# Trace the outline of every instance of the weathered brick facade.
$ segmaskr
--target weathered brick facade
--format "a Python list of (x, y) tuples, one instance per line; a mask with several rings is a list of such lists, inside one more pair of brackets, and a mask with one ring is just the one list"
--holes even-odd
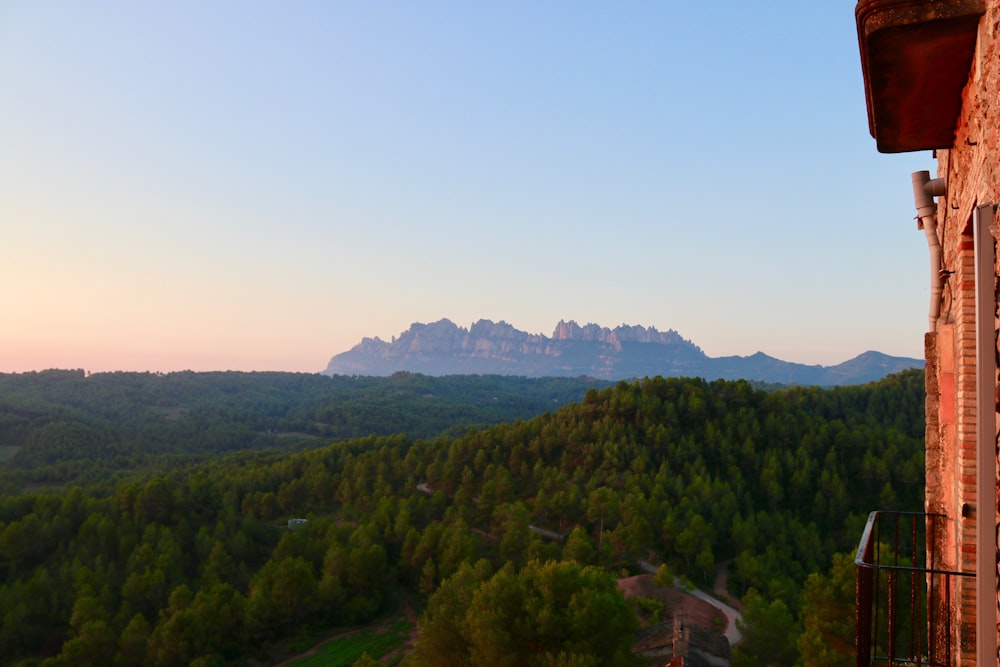
[[(947, 515), (947, 528), (931, 544), (941, 568), (966, 572), (977, 571), (977, 544), (1000, 555), (1000, 472), (996, 429), (991, 440), (994, 496), (981, 508), (977, 506), (977, 393), (976, 288), (973, 222), (976, 209), (1000, 204), (1000, 0), (859, 0), (857, 12), (871, 128), (881, 150), (896, 152), (927, 148), (928, 139), (913, 123), (923, 110), (919, 98), (929, 99), (933, 122), (946, 122), (943, 143), (939, 134), (931, 140), (937, 161), (937, 177), (945, 180), (947, 192), (937, 199), (936, 225), (941, 247), (942, 286), (939, 316), (925, 339), (926, 367), (926, 512)], [(949, 606), (957, 621), (950, 626), (952, 652), (947, 665), (977, 665), (977, 584), (973, 578), (962, 578), (950, 599), (938, 601)], [(945, 62), (948, 50), (935, 50), (934, 39), (949, 39), (973, 49), (967, 76), (964, 61)], [(1000, 263), (994, 261), (992, 283), (994, 336), (991, 347), (995, 356), (1000, 357), (997, 346)], [(959, 96), (961, 104), (957, 119), (942, 112), (935, 95)], [(990, 513), (994, 534), (977, 539), (977, 514), (980, 510)], [(947, 77), (934, 69), (954, 66), (961, 65), (954, 87), (940, 85)], [(1000, 382), (994, 373), (990, 390), (992, 410), (997, 411)], [(993, 224), (991, 240), (995, 250), (1000, 234), (1000, 225)], [(1000, 619), (1000, 590), (988, 603), (993, 603)], [(960, 14), (966, 22), (968, 37), (960, 37)], [(893, 40), (887, 49), (881, 40)], [(880, 29), (882, 36), (870, 36)]]
[[(976, 346), (975, 261), (972, 231), (973, 210), (978, 206), (1000, 202), (1000, 17), (1000, 0), (988, 0), (985, 15), (980, 19), (975, 51), (952, 148), (937, 151), (937, 176), (946, 180), (947, 194), (939, 198), (937, 219), (942, 248), (942, 269), (947, 277), (943, 287), (940, 318), (935, 332), (927, 334), (927, 406), (926, 509), (954, 518), (952, 531), (939, 555), (950, 568), (970, 572), (976, 569), (976, 380)], [(976, 665), (975, 646), (976, 589), (974, 580), (965, 579), (955, 602), (957, 617), (954, 644), (961, 652), (954, 664)], [(995, 526), (1000, 523), (996, 500), (985, 510), (993, 513)], [(997, 547), (995, 534), (985, 544)], [(993, 228), (994, 243), (1000, 233)], [(1000, 273), (1000, 267), (994, 267), (994, 276)]]
[[(972, 220), (975, 207), (1000, 202), (1000, 54), (997, 49), (1000, 36), (1000, 0), (990, 0), (980, 24), (969, 80), (962, 94), (962, 108), (952, 148), (937, 151), (937, 176), (946, 180), (948, 191), (938, 202), (938, 231), (942, 248), (942, 269), (947, 272), (942, 294), (941, 315), (936, 331), (927, 335), (927, 511), (954, 517), (954, 529), (939, 555), (953, 569), (971, 572), (976, 570), (976, 396), (975, 263)], [(955, 603), (958, 622), (953, 627), (953, 646), (959, 647), (958, 665), (976, 665), (975, 646), (976, 589), (974, 580), (965, 579)], [(996, 501), (986, 509), (999, 519)], [(997, 547), (995, 535), (981, 544)]]

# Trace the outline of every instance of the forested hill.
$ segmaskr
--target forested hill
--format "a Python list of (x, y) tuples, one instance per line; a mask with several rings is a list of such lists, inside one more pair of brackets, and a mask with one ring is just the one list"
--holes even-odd
[[(491, 664), (491, 656), (522, 664), (634, 664), (622, 650), (637, 624), (607, 581), (640, 558), (666, 563), (672, 571), (704, 585), (728, 562), (732, 590), (748, 602), (746, 642), (737, 651), (740, 664), (789, 665), (846, 664), (846, 655), (825, 663), (808, 653), (822, 632), (825, 647), (851, 645), (829, 633), (853, 621), (828, 577), (807, 575), (827, 572), (834, 554), (854, 548), (867, 513), (874, 509), (921, 509), (923, 475), (923, 373), (911, 370), (874, 384), (828, 390), (802, 388), (765, 392), (743, 382), (656, 378), (587, 392), (582, 401), (533, 418), (462, 435), (413, 441), (403, 436), (357, 440), (284, 455), (271, 454), (238, 464), (218, 461), (119, 486), (107, 493), (77, 490), (4, 497), (0, 506), (0, 666), (48, 656), (40, 665), (214, 665), (271, 662), (282, 638), (364, 622), (395, 606), (402, 592), (429, 596), (418, 643), (405, 665)], [(544, 540), (531, 526), (565, 534), (562, 540)], [(309, 519), (298, 532), (284, 529), (291, 516)], [(478, 612), (489, 612), (489, 622), (471, 622)]]
[(178, 464), (181, 460), (236, 451), (275, 448), (289, 449), (364, 436), (402, 434), (415, 439), (443, 434), (459, 435), (469, 430), (528, 418), (581, 399), (589, 387), (609, 384), (585, 378), (528, 378), (504, 376), (466, 376), (432, 377), (402, 372), (389, 377), (356, 377), (270, 372), (103, 373), (87, 375), (81, 370), (52, 370), (34, 373), (0, 374), (0, 492), (14, 482), (64, 483), (75, 480), (108, 479), (109, 474)]

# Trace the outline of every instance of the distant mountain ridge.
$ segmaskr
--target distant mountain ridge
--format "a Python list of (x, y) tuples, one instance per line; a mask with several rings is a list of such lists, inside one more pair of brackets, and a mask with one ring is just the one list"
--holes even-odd
[(923, 359), (890, 356), (871, 350), (836, 366), (807, 365), (779, 360), (759, 352), (750, 356), (708, 357), (699, 347), (673, 330), (661, 332), (652, 327), (622, 325), (612, 329), (591, 323), (581, 326), (573, 321), (559, 321), (551, 337), (523, 332), (503, 321), (479, 320), (466, 329), (445, 318), (429, 324), (417, 323), (390, 341), (367, 337), (350, 350), (332, 357), (323, 374), (385, 376), (404, 370), (433, 376), (475, 374), (513, 375), (531, 377), (587, 376), (609, 381), (658, 375), (750, 380), (775, 383), (828, 386), (867, 383), (910, 368), (923, 368)]

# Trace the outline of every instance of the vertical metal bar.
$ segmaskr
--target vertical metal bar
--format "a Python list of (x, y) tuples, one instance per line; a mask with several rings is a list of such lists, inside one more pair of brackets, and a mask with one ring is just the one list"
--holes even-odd
[(888, 659), (891, 665), (895, 659), (896, 638), (895, 631), (895, 608), (896, 602), (895, 597), (895, 570), (891, 568), (887, 572), (887, 581), (888, 607), (887, 611), (888, 617)]
[(931, 573), (927, 575), (927, 656), (932, 661), (938, 659), (935, 650), (937, 646), (937, 629), (934, 624), (935, 612), (937, 605), (937, 600), (934, 595), (934, 553), (937, 543), (935, 539), (937, 528), (934, 524), (934, 516), (928, 516), (924, 526), (927, 537), (924, 548), (924, 562)]
[[(919, 624), (919, 610), (917, 590), (918, 575), (916, 569), (912, 569), (910, 575), (910, 655), (911, 659), (916, 658), (917, 667), (921, 664), (920, 647), (917, 641), (917, 628)], [(914, 568), (918, 567), (917, 558), (917, 519), (915, 515), (910, 517), (911, 525), (911, 543), (910, 547), (911, 551), (912, 567)]]
[[(871, 661), (872, 605), (872, 576), (874, 571), (868, 567), (857, 566), (856, 601), (856, 667), (870, 667)], [(865, 562), (871, 562), (872, 549), (870, 543), (866, 546), (863, 558)]]
[[(874, 593), (873, 597), (874, 611), (874, 620), (871, 645), (877, 648), (880, 625), (879, 613), (881, 609), (881, 605), (879, 602), (881, 598), (881, 570), (876, 568), (874, 572)], [(880, 512), (876, 518), (876, 539), (874, 545), (874, 554), (875, 560), (871, 561), (877, 565), (881, 565), (881, 552), (882, 516)]]
[(976, 301), (976, 422), (977, 458), (976, 481), (976, 647), (977, 665), (997, 664), (997, 619), (996, 468), (996, 327), (995, 246), (990, 228), (994, 219), (994, 205), (977, 206), (973, 213), (975, 253)]
[(888, 657), (891, 664), (895, 661), (896, 645), (897, 589), (898, 585), (895, 567), (899, 566), (899, 531), (900, 515), (895, 513), (894, 518), (893, 553), (893, 568), (888, 569), (888, 581), (887, 585), (888, 601), (888, 632), (889, 650)]
[(856, 564), (856, 589), (855, 610), (856, 614), (855, 637), (855, 653), (856, 659), (855, 663), (856, 667), (865, 667), (866, 663), (864, 654), (865, 648), (865, 636), (864, 629), (866, 617), (866, 584), (863, 574), (867, 568)]

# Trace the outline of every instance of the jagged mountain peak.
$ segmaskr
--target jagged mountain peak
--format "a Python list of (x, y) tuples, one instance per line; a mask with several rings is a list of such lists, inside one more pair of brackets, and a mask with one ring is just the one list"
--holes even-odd
[(686, 340), (672, 329), (665, 332), (660, 332), (654, 327), (622, 324), (612, 329), (593, 323), (589, 323), (582, 327), (572, 320), (567, 321), (561, 320), (556, 326), (552, 336), (552, 340), (579, 340), (596, 341), (612, 343), (633, 342), (672, 344), (676, 343), (694, 345), (690, 341)]
[(469, 330), (469, 334), (473, 336), (482, 336), (496, 338), (518, 338), (527, 335), (531, 335), (518, 330), (514, 327), (503, 320), (496, 322), (486, 319), (481, 319), (472, 324)]
[(584, 376), (612, 380), (658, 375), (753, 380), (778, 383), (832, 385), (868, 382), (902, 370), (923, 366), (923, 360), (891, 356), (870, 350), (843, 364), (827, 367), (786, 362), (759, 352), (747, 357), (734, 356), (710, 358), (696, 345), (672, 329), (661, 333), (654, 327), (621, 324), (613, 329), (592, 323), (581, 326), (573, 320), (559, 320), (551, 337), (521, 331), (504, 321), (478, 320), (465, 329), (446, 318), (428, 323), (416, 323), (387, 343), (378, 338), (365, 338), (350, 350), (332, 357), (324, 373), (331, 375), (385, 375), (405, 371), (435, 375), (468, 374), (493, 374), (529, 376)]

